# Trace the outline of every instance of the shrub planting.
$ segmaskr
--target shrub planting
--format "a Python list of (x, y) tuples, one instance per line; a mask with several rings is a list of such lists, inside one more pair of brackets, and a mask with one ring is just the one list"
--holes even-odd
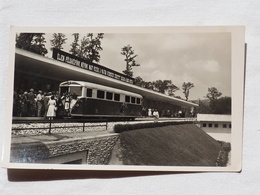
[(129, 124), (116, 124), (114, 127), (114, 132), (117, 133), (121, 133), (125, 131), (136, 130), (140, 129), (151, 128), (167, 126), (173, 125), (186, 124), (193, 124), (193, 122), (191, 121), (184, 121), (180, 122), (174, 121), (170, 121), (165, 122), (159, 122), (145, 123)]

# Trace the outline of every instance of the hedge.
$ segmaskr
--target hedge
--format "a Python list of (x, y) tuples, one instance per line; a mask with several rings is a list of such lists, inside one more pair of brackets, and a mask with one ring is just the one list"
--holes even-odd
[(195, 122), (191, 121), (184, 121), (180, 122), (174, 121), (169, 122), (169, 121), (167, 122), (159, 122), (145, 123), (129, 124), (116, 124), (114, 127), (114, 132), (117, 133), (121, 133), (125, 131), (141, 129), (148, 128), (152, 128), (166, 126), (174, 125), (185, 124), (192, 124)]

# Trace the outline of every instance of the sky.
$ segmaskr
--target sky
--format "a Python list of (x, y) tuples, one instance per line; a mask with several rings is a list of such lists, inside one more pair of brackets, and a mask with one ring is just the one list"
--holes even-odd
[[(104, 37), (101, 41), (101, 45), (103, 49), (100, 53), (101, 58), (99, 64), (120, 72), (122, 72), (125, 68), (124, 56), (120, 54), (122, 48), (127, 45), (131, 45), (134, 51), (138, 56), (134, 59), (141, 65), (137, 67), (133, 67), (134, 77), (141, 76), (145, 81), (166, 80), (172, 80), (173, 84), (180, 88), (175, 94), (184, 98), (184, 95), (181, 89), (183, 82), (191, 82), (195, 85), (190, 91), (189, 100), (205, 99), (209, 87), (216, 87), (222, 93), (222, 97), (227, 96), (231, 96), (231, 33), (130, 33), (105, 33)], [(72, 43), (74, 39), (72, 34), (66, 34), (67, 42), (63, 46), (65, 52), (69, 52)], [(46, 47), (49, 53), (45, 56), (51, 57), (52, 53), (50, 50), (50, 40), (53, 34), (46, 34)], [(86, 35), (87, 34), (80, 34), (80, 38)]]

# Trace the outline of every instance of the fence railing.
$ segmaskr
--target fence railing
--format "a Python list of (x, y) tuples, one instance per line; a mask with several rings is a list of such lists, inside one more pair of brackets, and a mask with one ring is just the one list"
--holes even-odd
[[(42, 121), (38, 123), (41, 123), (48, 124), (48, 126), (41, 127), (41, 126), (34, 125), (34, 127), (30, 127), (30, 125), (23, 125), (23, 127), (14, 127), (13, 126), (12, 131), (18, 131), (37, 130), (48, 130), (48, 133), (51, 134), (53, 130), (58, 129), (66, 129), (73, 128), (82, 129), (82, 132), (85, 132), (86, 128), (101, 127), (105, 127), (105, 130), (109, 129), (108, 128), (108, 121), (92, 120), (75, 120), (63, 121), (63, 122), (56, 120), (50, 120), (48, 121)], [(65, 124), (69, 124), (71, 123), (75, 123), (78, 125), (63, 125)], [(59, 125), (53, 125), (55, 124), (61, 124)], [(34, 124), (36, 123), (34, 120)]]

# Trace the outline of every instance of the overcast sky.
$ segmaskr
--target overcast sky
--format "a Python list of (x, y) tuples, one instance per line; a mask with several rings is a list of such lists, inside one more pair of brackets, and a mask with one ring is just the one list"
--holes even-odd
[[(121, 48), (129, 44), (131, 45), (138, 56), (136, 59), (140, 64), (141, 66), (133, 68), (134, 73), (134, 77), (138, 76), (142, 77), (145, 81), (151, 81), (169, 79), (177, 86), (181, 89), (174, 94), (184, 97), (181, 88), (183, 82), (190, 82), (194, 83), (195, 87), (191, 89), (189, 99), (194, 100), (199, 98), (204, 99), (208, 91), (208, 87), (216, 87), (223, 95), (221, 96), (231, 96), (231, 37), (230, 33), (172, 33), (166, 34), (156, 33), (142, 34), (138, 33), (132, 34), (111, 34), (105, 33), (101, 45), (103, 49), (100, 53), (101, 57), (100, 64), (107, 67), (115, 70), (121, 73), (125, 68), (124, 56), (120, 55)], [(72, 34), (66, 34), (67, 40), (63, 50), (68, 52), (74, 39)], [(50, 49), (50, 39), (52, 38), (52, 34), (46, 34), (46, 48)], [(49, 49), (48, 57), (51, 57), (52, 53)]]

